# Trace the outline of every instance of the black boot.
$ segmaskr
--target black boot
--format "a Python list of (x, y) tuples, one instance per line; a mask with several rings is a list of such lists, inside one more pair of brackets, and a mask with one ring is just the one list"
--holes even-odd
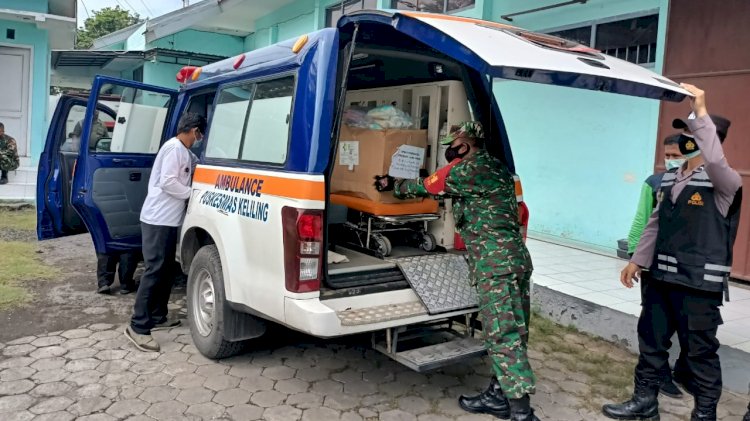
[(636, 379), (633, 396), (630, 400), (620, 404), (608, 404), (603, 406), (602, 411), (604, 415), (612, 419), (625, 420), (658, 421), (660, 418), (658, 408), (658, 398), (659, 387), (658, 383), (650, 382)]
[(691, 415), (691, 421), (717, 421), (717, 412), (718, 399), (704, 397), (698, 395), (695, 399), (695, 407)]
[(0, 184), (7, 184), (8, 182), (8, 171), (2, 170), (0, 174)]
[(497, 378), (493, 376), (489, 386), (485, 391), (477, 395), (471, 396), (462, 395), (458, 400), (461, 408), (470, 413), (485, 414), (489, 414), (501, 419), (510, 419), (510, 411), (508, 402), (501, 389)]
[(511, 399), (508, 401), (509, 403), (511, 415), (511, 421), (541, 421), (534, 414), (534, 412), (530, 405), (530, 400), (529, 395), (525, 395), (525, 396), (519, 399)]
[(743, 419), (743, 421), (750, 421), (750, 402), (748, 405), (748, 411), (745, 415)]

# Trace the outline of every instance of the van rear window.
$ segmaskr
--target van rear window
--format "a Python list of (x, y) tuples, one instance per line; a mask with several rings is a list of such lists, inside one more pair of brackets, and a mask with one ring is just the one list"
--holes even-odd
[(209, 130), (205, 158), (237, 160), (278, 164), (286, 163), (289, 139), (289, 129), (291, 121), (291, 112), (295, 82), (293, 75), (277, 79), (248, 83), (225, 88), (220, 91)]

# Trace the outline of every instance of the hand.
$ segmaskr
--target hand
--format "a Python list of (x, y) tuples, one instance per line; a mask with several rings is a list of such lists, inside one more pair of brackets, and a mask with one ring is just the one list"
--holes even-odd
[(381, 192), (388, 191), (392, 191), (394, 188), (394, 178), (388, 175), (384, 175), (380, 176), (375, 176), (374, 178), (375, 180), (374, 185), (377, 191)]
[(639, 266), (633, 263), (629, 263), (621, 272), (620, 280), (623, 285), (627, 288), (632, 288), (634, 285), (634, 281), (639, 283), (640, 279), (642, 270)]
[(682, 87), (689, 92), (695, 96), (691, 100), (691, 107), (695, 113), (696, 117), (702, 117), (708, 114), (707, 111), (704, 91), (691, 84), (681, 83)]

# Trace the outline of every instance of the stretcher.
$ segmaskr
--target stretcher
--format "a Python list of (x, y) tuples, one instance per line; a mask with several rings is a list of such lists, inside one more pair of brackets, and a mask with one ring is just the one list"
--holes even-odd
[(330, 200), (332, 204), (344, 207), (350, 210), (348, 220), (342, 224), (351, 234), (354, 243), (360, 247), (371, 251), (382, 257), (386, 257), (390, 255), (393, 249), (392, 242), (396, 237), (400, 240), (405, 238), (410, 245), (418, 247), (425, 251), (434, 251), (437, 247), (436, 238), (427, 231), (427, 222), (439, 219), (438, 210), (438, 202), (432, 199), (426, 199), (416, 202), (408, 202), (393, 204), (385, 204), (362, 198), (340, 194), (331, 194)]

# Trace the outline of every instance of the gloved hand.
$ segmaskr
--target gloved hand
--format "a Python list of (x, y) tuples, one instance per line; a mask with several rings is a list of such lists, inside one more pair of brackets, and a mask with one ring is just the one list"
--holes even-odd
[(375, 180), (374, 185), (377, 191), (381, 192), (390, 191), (394, 190), (394, 183), (395, 179), (388, 175), (384, 175), (380, 176), (375, 176), (374, 178)]

